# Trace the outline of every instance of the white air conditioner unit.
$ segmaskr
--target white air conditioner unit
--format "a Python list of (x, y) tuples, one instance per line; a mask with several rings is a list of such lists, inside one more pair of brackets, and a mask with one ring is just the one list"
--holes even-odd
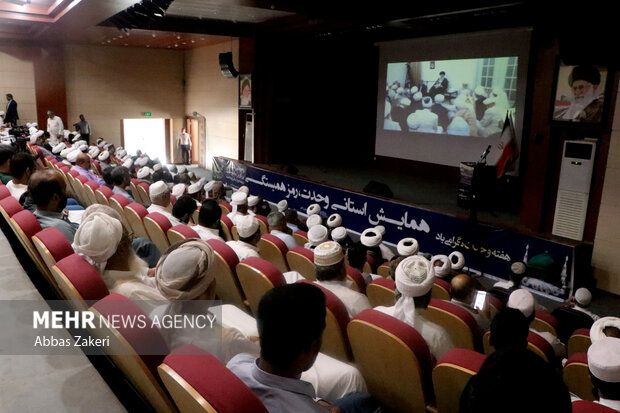
[(581, 241), (583, 237), (588, 206), (592, 174), (594, 163), (596, 144), (588, 141), (580, 140), (576, 141), (565, 141), (564, 146), (556, 204), (552, 234)]

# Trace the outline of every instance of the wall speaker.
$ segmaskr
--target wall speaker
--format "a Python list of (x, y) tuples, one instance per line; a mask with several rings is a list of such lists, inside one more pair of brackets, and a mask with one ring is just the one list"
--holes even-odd
[(221, 70), (223, 76), (227, 78), (235, 78), (238, 76), (238, 72), (235, 68), (233, 64), (232, 52), (228, 52), (224, 53), (219, 53), (219, 62)]

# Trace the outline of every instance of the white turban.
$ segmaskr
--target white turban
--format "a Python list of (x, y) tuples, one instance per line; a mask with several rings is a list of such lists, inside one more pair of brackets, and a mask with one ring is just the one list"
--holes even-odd
[(424, 108), (428, 108), (432, 107), (433, 103), (433, 99), (429, 96), (427, 96), (422, 99), (422, 104)]
[(259, 199), (260, 199), (258, 196), (252, 195), (248, 197), (248, 206), (254, 206), (258, 205)]
[(376, 231), (383, 237), (385, 235), (386, 231), (385, 226), (381, 225), (378, 225), (374, 227), (375, 231)]
[(329, 217), (327, 221), (327, 224), (329, 228), (334, 228), (338, 227), (342, 225), (342, 219), (341, 215), (337, 213), (332, 213)]
[(243, 192), (238, 191), (234, 193), (233, 193), (231, 197), (231, 205), (243, 205), (247, 203), (247, 196), (248, 195)]
[(519, 289), (512, 292), (509, 297), (507, 307), (516, 309), (520, 311), (528, 318), (534, 313), (535, 307), (535, 300), (532, 294), (528, 291), (524, 289)]
[(394, 316), (399, 319), (413, 326), (415, 317), (415, 305), (414, 298), (423, 296), (431, 290), (434, 282), (434, 273), (430, 262), (423, 257), (415, 255), (404, 258), (395, 269), (395, 279), (396, 287), (402, 295), (396, 303), (394, 309)]
[(239, 186), (238, 192), (241, 192), (246, 194), (246, 196), (249, 196), (250, 192), (248, 187), (244, 185), (240, 187)]
[(465, 263), (465, 259), (463, 255), (460, 251), (453, 251), (449, 256), (450, 262), (453, 270), (458, 271), (459, 271), (464, 267)]
[(610, 337), (606, 337), (593, 343), (587, 350), (588, 367), (593, 376), (604, 382), (611, 383), (620, 383), (620, 339)]
[(95, 146), (92, 146), (88, 151), (89, 156), (94, 159), (95, 158), (99, 155), (99, 148)]
[(81, 151), (79, 150), (73, 150), (67, 154), (67, 160), (72, 163), (75, 163), (77, 160), (79, 154), (81, 154)]
[(98, 159), (100, 161), (106, 161), (109, 157), (109, 152), (106, 150), (105, 150), (99, 154)]
[(177, 198), (181, 197), (184, 193), (186, 188), (186, 185), (182, 183), (178, 183), (180, 184), (175, 184), (172, 188), (172, 195), (176, 197)]
[(123, 234), (123, 227), (121, 221), (101, 212), (92, 212), (87, 216), (83, 216), (80, 224), (76, 232), (72, 246), (75, 252), (83, 257), (93, 265), (102, 273), (109, 258), (115, 254)]
[(195, 182), (197, 183), (191, 184), (188, 188), (188, 194), (195, 194), (201, 191), (202, 187), (202, 186), (199, 182)]
[(86, 152), (88, 149), (88, 145), (85, 143), (84, 143), (79, 146), (79, 150), (82, 152)]
[(216, 260), (211, 246), (205, 242), (198, 240), (189, 240), (179, 245), (161, 257), (156, 267), (155, 279), (157, 288), (164, 297), (170, 300), (193, 300), (199, 298), (215, 280), (216, 270)]
[(577, 302), (580, 306), (585, 307), (589, 305), (592, 299), (592, 295), (590, 291), (586, 288), (582, 287), (577, 290), (574, 295)]
[(322, 225), (322, 220), (321, 216), (317, 214), (313, 214), (308, 217), (306, 221), (306, 225), (308, 228), (309, 229), (314, 226), (318, 225)]
[(382, 237), (380, 233), (374, 228), (368, 228), (361, 233), (360, 241), (364, 246), (369, 247), (376, 247), (380, 245), (382, 241)]
[(308, 240), (311, 245), (317, 246), (322, 243), (328, 240), (328, 232), (327, 228), (322, 225), (314, 225), (307, 231)]
[(338, 227), (333, 229), (331, 233), (331, 236), (334, 241), (340, 241), (344, 240), (347, 236), (347, 231), (345, 227), (341, 226)]
[(277, 210), (282, 213), (287, 210), (288, 206), (288, 204), (287, 200), (282, 200), (278, 202), (277, 206)]
[(140, 168), (137, 173), (137, 178), (142, 179), (147, 177), (150, 173), (150, 168), (149, 168), (145, 166), (145, 167)]
[(259, 223), (257, 219), (250, 215), (245, 215), (240, 217), (236, 221), (236, 225), (238, 233), (241, 238), (249, 238), (257, 232), (259, 228)]
[(153, 165), (153, 170), (156, 171), (160, 170), (162, 169), (162, 165), (161, 163), (157, 163)]
[(67, 147), (67, 144), (63, 142), (60, 142), (60, 143), (52, 148), (52, 152), (56, 154), (58, 154)]
[(60, 151), (60, 155), (61, 157), (66, 158), (68, 155), (70, 153), (76, 149), (72, 147), (66, 147)]
[(614, 327), (620, 330), (620, 318), (616, 317), (608, 316), (599, 319), (593, 323), (590, 329), (590, 338), (593, 343), (607, 337), (604, 332), (604, 329), (608, 327)]
[(149, 195), (152, 202), (155, 199), (160, 195), (167, 191), (169, 191), (168, 187), (165, 182), (160, 180), (156, 182), (149, 186)]
[(409, 238), (404, 238), (398, 242), (397, 247), (397, 251), (399, 255), (405, 257), (418, 254), (419, 248), (418, 241), (414, 238), (408, 237)]
[[(441, 278), (451, 274), (451, 263), (449, 257), (445, 255), (434, 255), (431, 260), (431, 264), (434, 269), (435, 275)], [(440, 266), (435, 266), (435, 262), (440, 262), (443, 264)]]
[(307, 215), (310, 216), (314, 214), (319, 214), (319, 213), (321, 210), (321, 208), (319, 204), (315, 203), (316, 204), (311, 204), (307, 209)]
[[(130, 169), (133, 165), (133, 161), (130, 157), (123, 162), (122, 166), (128, 169)], [(100, 157), (99, 159), (101, 160)]]

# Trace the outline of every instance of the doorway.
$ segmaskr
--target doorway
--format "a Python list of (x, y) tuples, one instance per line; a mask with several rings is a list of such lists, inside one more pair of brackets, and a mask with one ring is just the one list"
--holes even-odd
[(185, 123), (187, 132), (190, 136), (192, 144), (191, 155), (191, 163), (203, 167), (206, 165), (206, 149), (205, 145), (206, 139), (205, 122), (205, 118), (201, 116), (186, 116)]
[(161, 118), (156, 118), (152, 119), (121, 119), (121, 144), (126, 149), (129, 154), (135, 154), (137, 150), (148, 154), (151, 159), (158, 159), (164, 163), (168, 163), (167, 148), (167, 142), (169, 142), (169, 120)]

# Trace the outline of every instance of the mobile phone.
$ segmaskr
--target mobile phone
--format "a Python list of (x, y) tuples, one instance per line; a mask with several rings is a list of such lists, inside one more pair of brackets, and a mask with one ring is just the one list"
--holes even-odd
[(477, 291), (475, 296), (473, 305), (474, 309), (481, 311), (485, 308), (486, 300), (486, 294), (488, 294), (484, 291)]

